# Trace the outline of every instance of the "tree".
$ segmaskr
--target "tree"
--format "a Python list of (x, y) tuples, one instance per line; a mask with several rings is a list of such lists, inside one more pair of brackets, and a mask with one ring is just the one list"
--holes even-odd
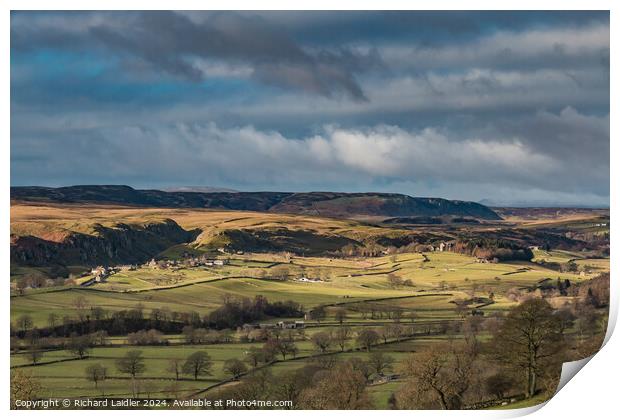
[(79, 295), (74, 299), (73, 304), (78, 315), (79, 320), (82, 322), (85, 320), (86, 316), (86, 309), (88, 305), (88, 301), (84, 296), (80, 295)]
[(279, 341), (278, 344), (278, 350), (282, 356), (284, 361), (286, 359), (286, 355), (288, 354), (292, 354), (293, 355), (297, 354), (298, 350), (294, 342), (286, 340), (287, 341)]
[(356, 341), (360, 346), (370, 352), (372, 346), (376, 344), (379, 340), (379, 336), (375, 330), (371, 329), (364, 329), (359, 332)]
[(30, 347), (30, 349), (25, 353), (24, 354), (24, 358), (25, 356), (26, 360), (30, 361), (32, 365), (36, 365), (41, 358), (43, 354), (39, 346), (38, 345), (34, 345)]
[(368, 362), (371, 367), (372, 367), (373, 371), (379, 375), (383, 375), (384, 371), (392, 367), (394, 362), (394, 358), (382, 352), (375, 351), (370, 354)]
[(335, 330), (332, 335), (333, 335), (334, 339), (338, 345), (341, 349), (341, 351), (344, 351), (347, 343), (351, 336), (351, 328), (347, 326), (341, 326)]
[(343, 322), (347, 319), (347, 313), (346, 309), (342, 308), (338, 308), (335, 313), (335, 318), (338, 323), (342, 326)]
[(179, 379), (180, 374), (182, 371), (182, 364), (180, 359), (170, 359), (168, 362), (167, 371), (173, 374), (174, 375), (176, 380), (178, 381)]
[(340, 410), (349, 409), (369, 409), (373, 407), (366, 389), (366, 381), (363, 375), (349, 362), (342, 362), (337, 364), (331, 369), (313, 386), (307, 388), (302, 391), (299, 397), (299, 402), (300, 408), (307, 409), (336, 409)]
[(223, 367), (223, 371), (233, 376), (233, 379), (237, 379), (240, 375), (248, 371), (246, 364), (241, 361), (235, 358), (231, 359), (225, 360)]
[(326, 315), (325, 308), (321, 306), (318, 306), (309, 312), (309, 316), (311, 320), (315, 320), (319, 325), (322, 319), (324, 319)]
[(171, 397), (175, 399), (178, 399), (181, 390), (178, 382), (172, 382), (171, 384), (167, 386), (163, 389), (164, 395), (165, 395), (169, 398)]
[(17, 409), (16, 401), (20, 400), (23, 401), (33, 401), (37, 399), (38, 395), (42, 388), (40, 382), (33, 377), (32, 372), (21, 369), (11, 370), (10, 381), (10, 395), (11, 409)]
[(273, 397), (280, 400), (292, 401), (294, 407), (298, 407), (299, 397), (303, 390), (311, 385), (312, 381), (312, 375), (307, 375), (309, 369), (307, 366), (303, 368), (292, 370), (288, 370), (276, 377), (274, 381), (272, 381), (271, 388), (273, 393)]
[(48, 326), (50, 329), (54, 329), (56, 327), (58, 320), (58, 315), (52, 312), (48, 314)]
[(473, 369), (477, 354), (473, 347), (457, 346), (445, 346), (435, 345), (422, 352), (413, 355), (404, 361), (403, 373), (411, 378), (410, 383), (403, 387), (399, 393), (399, 406), (406, 407), (406, 401), (414, 399), (411, 394), (419, 394), (437, 402), (442, 409), (451, 410), (463, 408), (463, 401), (465, 393), (470, 387), (474, 378)]
[(270, 339), (266, 341), (262, 348), (262, 361), (266, 363), (273, 362), (276, 358), (278, 351), (279, 353), (278, 343), (276, 340)]
[(498, 331), (494, 335), (491, 342), (491, 352), (498, 361), (518, 371), (525, 373), (526, 385), (525, 393), (528, 398), (536, 394), (538, 378), (549, 363), (541, 363), (557, 355), (562, 339), (562, 321), (553, 313), (553, 309), (547, 301), (541, 298), (535, 298), (527, 300), (510, 311), (506, 316)]
[(22, 315), (17, 319), (16, 324), (22, 335), (22, 336), (26, 334), (27, 331), (33, 327), (33, 321), (31, 316), (26, 314)]
[(190, 374), (197, 380), (200, 375), (210, 375), (212, 366), (213, 364), (210, 357), (207, 352), (203, 351), (198, 351), (191, 354), (186, 360), (183, 366), (183, 373)]
[(89, 364), (85, 369), (85, 375), (86, 379), (94, 383), (95, 389), (98, 389), (98, 383), (105, 380), (107, 377), (107, 368), (103, 365), (99, 363)]
[(378, 333), (383, 340), (384, 344), (387, 344), (388, 340), (392, 335), (392, 331), (391, 326), (390, 324), (386, 325), (382, 326), (384, 327), (379, 328)]
[(403, 315), (403, 309), (400, 307), (397, 306), (392, 309), (392, 317), (395, 323), (400, 323)]
[(256, 368), (263, 360), (263, 350), (259, 348), (255, 347), (251, 347), (247, 350), (245, 360), (246, 361), (253, 367)]
[(91, 342), (90, 337), (86, 335), (82, 336), (77, 335), (77, 333), (72, 333), (72, 334), (67, 345), (69, 352), (73, 354), (77, 357), (81, 359), (85, 358), (88, 354), (90, 350)]
[(144, 362), (144, 358), (142, 355), (142, 351), (136, 350), (130, 350), (121, 358), (116, 360), (116, 367), (119, 372), (129, 374), (134, 380), (137, 375), (144, 373), (146, 371), (146, 367)]
[(367, 383), (372, 375), (373, 371), (371, 367), (368, 362), (358, 357), (352, 357), (349, 361), (354, 369), (358, 372), (362, 374)]
[(332, 339), (329, 333), (325, 332), (318, 332), (311, 336), (311, 341), (314, 346), (318, 350), (322, 353), (327, 352), (329, 348), (332, 344)]

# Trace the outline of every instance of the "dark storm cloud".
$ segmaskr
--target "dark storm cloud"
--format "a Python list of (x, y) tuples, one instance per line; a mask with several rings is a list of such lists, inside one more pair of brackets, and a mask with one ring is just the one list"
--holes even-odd
[(197, 82), (203, 80), (203, 73), (195, 63), (195, 59), (219, 59), (242, 63), (249, 63), (253, 68), (252, 76), (261, 81), (278, 86), (300, 89), (329, 97), (337, 93), (344, 94), (358, 101), (366, 100), (362, 89), (356, 79), (355, 73), (379, 65), (374, 61), (379, 59), (376, 54), (360, 55), (342, 48), (334, 51), (320, 50), (313, 53), (304, 50), (284, 31), (273, 25), (266, 24), (260, 17), (239, 15), (235, 13), (217, 13), (205, 15), (204, 20), (197, 23), (178, 13), (163, 11), (126, 14), (120, 21), (101, 22), (86, 15), (87, 23), (82, 31), (68, 30), (63, 27), (24, 27), (16, 25), (12, 29), (12, 48), (17, 51), (30, 49), (35, 45), (57, 48), (69, 48), (89, 45), (127, 54), (129, 59), (137, 58), (167, 73)]
[(118, 12), (32, 13), (13, 13), (11, 28), (11, 177), (14, 185), (34, 184), (121, 183), (144, 187), (179, 185), (216, 185), (245, 190), (375, 190), (462, 199), (606, 205), (609, 197), (609, 14), (596, 12), (473, 12), (451, 13), (429, 12), (257, 12)]

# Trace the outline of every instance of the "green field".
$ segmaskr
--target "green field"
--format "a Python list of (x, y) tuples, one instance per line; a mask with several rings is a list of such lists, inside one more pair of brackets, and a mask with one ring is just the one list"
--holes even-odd
[[(458, 319), (453, 300), (494, 293), (494, 303), (483, 308), (485, 312), (503, 311), (516, 304), (503, 296), (507, 290), (535, 285), (541, 279), (563, 277), (575, 282), (594, 276), (594, 272), (583, 278), (574, 273), (559, 273), (528, 262), (488, 264), (460, 254), (435, 252), (426, 254), (428, 262), (419, 254), (400, 254), (396, 258), (388, 257), (348, 260), (296, 257), (287, 263), (272, 255), (255, 255), (232, 258), (229, 265), (215, 269), (196, 268), (177, 270), (142, 269), (117, 273), (95, 287), (77, 287), (33, 290), (11, 298), (11, 315), (13, 320), (24, 314), (31, 315), (36, 326), (45, 326), (48, 314), (77, 316), (74, 304), (77, 297), (84, 297), (90, 306), (98, 306), (114, 311), (141, 306), (146, 310), (165, 307), (175, 311), (196, 311), (204, 316), (219, 305), (225, 295), (253, 298), (260, 293), (271, 301), (293, 299), (307, 307), (326, 306), (327, 318), (320, 324), (309, 322), (303, 336), (295, 333), (296, 344), (299, 350), (296, 360), (280, 360), (270, 368), (274, 374), (302, 367), (308, 357), (316, 352), (308, 338), (313, 334), (334, 328), (338, 325), (333, 317), (337, 308), (346, 309), (346, 322), (353, 330), (352, 338), (347, 342), (347, 349), (355, 348), (354, 333), (367, 326), (379, 327), (393, 321), (381, 317), (363, 317), (357, 306), (361, 302), (372, 302), (375, 308), (402, 308), (405, 325), (409, 316), (415, 314), (414, 325)], [(37, 366), (16, 367), (32, 371), (42, 382), (45, 396), (63, 396), (130, 395), (132, 386), (137, 386), (142, 395), (154, 397), (169, 395), (171, 387), (183, 395), (191, 394), (228, 378), (222, 370), (224, 360), (235, 357), (243, 360), (249, 347), (263, 345), (259, 343), (210, 344), (197, 346), (182, 345), (183, 336), (167, 336), (170, 346), (144, 346), (135, 348), (143, 351), (148, 369), (136, 384), (116, 370), (114, 361), (132, 347), (126, 346), (126, 337), (111, 337), (109, 343), (117, 347), (97, 347), (85, 360), (65, 360), (74, 357), (65, 350), (46, 351)], [(211, 374), (196, 381), (186, 376), (177, 383), (166, 369), (169, 358), (183, 359), (196, 350), (206, 350), (213, 359), (214, 365)], [(398, 371), (399, 362), (410, 354), (434, 342), (446, 340), (444, 335), (381, 345), (380, 349), (396, 361), (388, 373)], [(391, 382), (367, 386), (369, 393), (377, 408), (386, 408), (388, 399), (403, 383), (402, 379)], [(244, 277), (251, 269), (271, 270), (274, 263), (287, 267), (292, 274), (288, 281), (281, 281)], [(85, 379), (84, 368), (95, 361), (101, 363), (108, 368), (109, 379), (97, 389)], [(326, 281), (318, 283), (299, 283), (295, 277), (310, 270), (324, 270)], [(412, 281), (413, 286), (390, 288), (386, 274), (391, 272)], [(11, 366), (22, 366), (29, 363), (23, 352), (11, 355)], [(559, 261), (577, 258), (574, 254), (552, 251), (549, 256)], [(338, 358), (368, 357), (365, 351), (339, 353)], [(582, 260), (598, 270), (606, 269), (605, 260)], [(172, 277), (182, 279), (172, 285), (155, 284), (160, 277)]]
[[(369, 353), (361, 348), (355, 337), (363, 329), (372, 328), (383, 335), (373, 351), (383, 351), (395, 361), (384, 373), (400, 374), (402, 360), (426, 347), (464, 337), (458, 332), (458, 325), (474, 315), (483, 315), (482, 321), (494, 315), (502, 315), (519, 303), (520, 296), (534, 291), (542, 280), (569, 280), (573, 285), (609, 271), (609, 260), (591, 252), (535, 249), (532, 261), (511, 261), (487, 263), (472, 256), (450, 252), (400, 252), (389, 256), (387, 248), (377, 257), (343, 257), (305, 256), (285, 252), (261, 253), (215, 250), (227, 246), (230, 236), (227, 232), (240, 230), (301, 231), (312, 247), (321, 250), (329, 245), (330, 235), (334, 234), (362, 242), (376, 235), (387, 238), (404, 234), (402, 230), (365, 224), (357, 221), (277, 214), (204, 210), (112, 208), (93, 210), (88, 224), (83, 221), (78, 207), (25, 206), (19, 205), (13, 207), (12, 234), (48, 235), (49, 240), (61, 240), (69, 231), (93, 234), (92, 223), (113, 226), (117, 220), (139, 224), (173, 218), (186, 230), (199, 228), (201, 232), (193, 243), (174, 245), (155, 256), (161, 260), (177, 259), (182, 261), (168, 268), (141, 265), (134, 269), (123, 269), (90, 286), (80, 285), (91, 278), (90, 268), (77, 265), (66, 268), (73, 274), (74, 284), (17, 290), (17, 279), (33, 275), (47, 275), (51, 267), (12, 267), (11, 320), (15, 329), (24, 315), (30, 316), (34, 327), (46, 328), (51, 313), (64, 322), (78, 319), (85, 309), (100, 307), (110, 312), (142, 308), (147, 319), (154, 308), (181, 313), (197, 312), (201, 317), (208, 315), (230, 297), (252, 299), (261, 294), (271, 302), (292, 300), (302, 305), (305, 312), (321, 306), (327, 315), (319, 321), (307, 319), (304, 330), (281, 331), (295, 341), (298, 353), (259, 369), (270, 369), (274, 375), (302, 367), (319, 354), (310, 339), (314, 334), (333, 331), (341, 325), (335, 314), (344, 313), (343, 323), (352, 331), (343, 352), (333, 343), (327, 356), (342, 360), (356, 357), (366, 361)], [(222, 369), (224, 361), (231, 358), (244, 359), (249, 348), (263, 346), (264, 342), (246, 342), (249, 333), (239, 330), (230, 332), (232, 343), (187, 345), (182, 334), (166, 335), (167, 346), (128, 346), (126, 336), (109, 337), (105, 346), (95, 347), (86, 359), (78, 360), (67, 350), (44, 351), (37, 365), (29, 365), (26, 340), (22, 339), (20, 350), (11, 355), (11, 368), (28, 370), (42, 383), (41, 397), (130, 396), (135, 388), (142, 396), (158, 397), (212, 395), (234, 384)], [(211, 373), (195, 380), (186, 374), (177, 382), (167, 368), (170, 359), (184, 359), (197, 350), (207, 351), (214, 363)], [(376, 408), (388, 409), (388, 399), (406, 383), (406, 378), (397, 377), (386, 382), (368, 382), (367, 391)], [(142, 350), (147, 370), (135, 381), (117, 370), (115, 361), (131, 349)], [(85, 367), (93, 363), (101, 363), (108, 369), (108, 379), (97, 387), (85, 378)], [(590, 222), (567, 221), (550, 219), (541, 225), (535, 219), (522, 222), (527, 229), (543, 226), (556, 227), (566, 222), (587, 230)], [(226, 265), (191, 266), (182, 262), (188, 254), (224, 260)], [(558, 309), (576, 297), (555, 294), (547, 300)], [(388, 337), (389, 326), (396, 323), (406, 332)], [(539, 402), (535, 399), (513, 403), (501, 408), (521, 407)], [(477, 336), (483, 342), (491, 337), (486, 329)], [(271, 318), (259, 321), (270, 325), (285, 318)], [(429, 227), (430, 235), (441, 234), (441, 228)], [(560, 269), (560, 265), (573, 265), (570, 272)], [(285, 239), (294, 242), (302, 237), (292, 235)], [(302, 278), (319, 279), (314, 282), (303, 282)]]
[[(284, 281), (243, 277), (256, 268), (246, 268), (241, 261), (233, 259), (231, 264), (218, 269), (191, 268), (176, 271), (145, 269), (122, 272), (109, 277), (106, 282), (92, 287), (74, 287), (63, 289), (36, 289), (11, 298), (11, 320), (25, 314), (31, 315), (36, 326), (45, 326), (49, 314), (76, 316), (74, 302), (79, 295), (85, 297), (89, 306), (99, 306), (112, 311), (131, 308), (141, 304), (146, 310), (165, 307), (173, 311), (197, 311), (203, 316), (219, 305), (226, 294), (251, 298), (260, 294), (272, 301), (293, 299), (309, 309), (315, 306), (387, 298), (391, 298), (440, 293), (449, 291), (453, 296), (448, 298), (404, 299), (400, 304), (409, 309), (419, 311), (444, 311), (454, 308), (448, 301), (464, 297), (474, 289), (477, 295), (483, 296), (493, 289), (497, 303), (487, 309), (499, 309), (511, 305), (500, 295), (509, 289), (530, 286), (545, 278), (566, 278), (576, 282), (592, 277), (595, 273), (582, 277), (574, 273), (558, 273), (535, 264), (523, 262), (491, 264), (477, 263), (474, 258), (460, 254), (435, 252), (426, 254), (430, 261), (424, 263), (420, 254), (400, 254), (394, 263), (387, 257), (352, 261), (321, 258), (295, 258), (289, 263), (278, 264), (289, 268), (290, 280)], [(296, 276), (313, 269), (327, 271), (326, 281), (318, 283), (302, 283), (295, 280)], [(387, 280), (388, 271), (413, 282), (413, 286), (391, 288)], [(183, 279), (172, 285), (154, 285), (153, 278), (167, 277)], [(265, 256), (262, 262), (269, 263), (271, 257)], [(260, 261), (259, 256), (253, 256), (253, 261)]]

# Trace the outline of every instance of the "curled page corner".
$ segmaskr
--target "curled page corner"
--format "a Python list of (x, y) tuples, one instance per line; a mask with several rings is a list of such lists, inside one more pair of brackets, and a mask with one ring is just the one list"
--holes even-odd
[(555, 395), (585, 366), (594, 356), (593, 355), (586, 358), (574, 361), (568, 362), (563, 363), (562, 368), (561, 376), (558, 385), (554, 394)]
[(613, 333), (615, 329), (617, 319), (618, 315), (618, 305), (620, 302), (618, 301), (619, 297), (616, 291), (613, 283), (610, 278), (610, 297), (609, 308), (608, 321), (606, 333), (603, 343), (601, 348), (605, 346)]

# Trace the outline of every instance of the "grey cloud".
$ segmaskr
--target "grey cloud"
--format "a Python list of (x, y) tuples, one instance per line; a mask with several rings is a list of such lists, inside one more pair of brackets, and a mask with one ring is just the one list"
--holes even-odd
[[(35, 47), (77, 48), (94, 46), (123, 54), (126, 60), (137, 59), (171, 75), (194, 81), (203, 80), (203, 74), (193, 59), (217, 59), (240, 63), (249, 63), (254, 69), (253, 75), (257, 80), (278, 86), (300, 90), (329, 97), (336, 95), (345, 95), (357, 101), (367, 100), (361, 87), (356, 79), (356, 73), (365, 71), (374, 60), (380, 59), (377, 55), (360, 56), (344, 49), (336, 51), (320, 50), (313, 52), (307, 51), (292, 39), (288, 33), (256, 16), (248, 16), (230, 12), (206, 14), (201, 21), (193, 20), (182, 14), (167, 11), (107, 15), (107, 19), (93, 18), (89, 14), (69, 15), (64, 17), (66, 26), (59, 22), (42, 21), (26, 22), (18, 17), (12, 23), (12, 49), (23, 50)], [(77, 28), (69, 29), (75, 21), (80, 23)]]
[[(222, 185), (253, 189), (317, 189), (326, 185), (352, 190), (363, 184), (369, 189), (382, 184), (384, 188), (413, 181), (447, 186), (463, 182), (464, 177), (472, 184), (494, 184), (501, 188), (528, 190), (551, 190), (567, 194), (578, 192), (604, 196), (608, 187), (608, 166), (596, 169), (580, 164), (579, 154), (570, 158), (535, 148), (536, 139), (521, 137), (503, 137), (485, 139), (430, 127), (419, 131), (407, 131), (398, 127), (381, 125), (362, 129), (349, 129), (328, 125), (315, 135), (301, 138), (286, 137), (275, 131), (261, 131), (249, 126), (224, 129), (210, 124), (177, 124), (146, 127), (136, 126), (79, 131), (63, 136), (51, 136), (45, 147), (32, 147), (37, 143), (36, 138), (22, 140), (12, 152), (22, 159), (16, 159), (11, 169), (20, 173), (29, 163), (25, 160), (46, 156), (46, 162), (38, 167), (36, 175), (40, 179), (46, 179), (52, 175), (58, 179), (70, 174), (63, 172), (67, 158), (72, 160), (71, 171), (83, 172), (107, 182), (123, 179), (142, 180), (149, 177), (151, 185), (200, 181), (206, 185)], [(604, 120), (583, 125), (581, 133), (594, 137), (604, 136)], [(564, 120), (564, 131), (570, 130), (571, 121)], [(562, 113), (556, 119), (552, 124), (562, 124)], [(563, 114), (574, 112), (576, 118), (588, 119), (571, 110)], [(95, 157), (97, 164), (93, 165), (88, 156)], [(561, 142), (557, 148), (566, 147)]]
[(609, 24), (598, 22), (578, 28), (560, 27), (529, 29), (517, 31), (500, 31), (464, 43), (435, 45), (409, 44), (405, 45), (391, 44), (381, 49), (382, 58), (394, 69), (422, 71), (444, 69), (450, 69), (456, 67), (493, 68), (499, 70), (563, 69), (568, 68), (595, 68), (602, 72), (608, 71), (610, 37)]
[[(346, 35), (335, 14), (261, 13), (147, 13), (83, 12), (79, 13), (11, 14), (11, 47), (16, 53), (42, 50), (87, 51), (100, 60), (121, 61), (117, 71), (81, 78), (79, 65), (71, 76), (28, 59), (11, 61), (11, 124), (12, 182), (18, 184), (128, 183), (139, 187), (210, 184), (250, 190), (265, 189), (381, 190), (466, 199), (554, 198), (567, 203), (603, 203), (609, 199), (609, 25), (606, 19), (565, 19), (557, 15), (549, 25), (530, 25), (522, 18), (520, 25), (509, 25), (510, 12), (490, 27), (491, 18), (467, 28), (444, 28), (459, 21), (455, 16), (439, 17), (421, 29), (416, 26), (425, 16), (406, 19), (392, 13), (387, 20), (373, 14), (345, 14)], [(168, 75), (187, 80), (211, 80), (202, 84), (175, 83), (169, 92)], [(164, 81), (164, 96), (149, 95)], [(88, 68), (88, 55), (79, 64)], [(272, 90), (259, 85), (283, 87)], [(424, 41), (436, 36), (437, 42)]]

